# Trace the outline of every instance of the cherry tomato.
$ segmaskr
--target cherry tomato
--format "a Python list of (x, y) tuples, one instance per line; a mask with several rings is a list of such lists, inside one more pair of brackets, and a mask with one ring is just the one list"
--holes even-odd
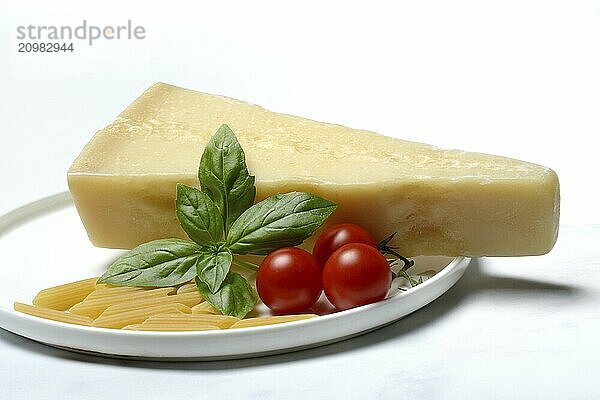
[(330, 256), (325, 265), (323, 272), (323, 285), (326, 295), (330, 302), (339, 309), (343, 310), (378, 301), (384, 299), (391, 285), (392, 277), (389, 265), (386, 259), (375, 247), (362, 243), (351, 243), (341, 247)]
[(277, 313), (293, 313), (305, 311), (317, 301), (322, 291), (322, 273), (321, 268), (316, 259), (307, 251), (292, 247), (284, 247), (272, 252), (264, 258), (257, 272), (256, 285), (258, 293), (262, 301), (272, 310)]
[(371, 234), (365, 229), (358, 225), (350, 223), (340, 223), (332, 226), (323, 232), (318, 238), (313, 249), (313, 254), (322, 266), (323, 267), (328, 259), (334, 251), (346, 244), (353, 243), (364, 243), (375, 247), (376, 244)]

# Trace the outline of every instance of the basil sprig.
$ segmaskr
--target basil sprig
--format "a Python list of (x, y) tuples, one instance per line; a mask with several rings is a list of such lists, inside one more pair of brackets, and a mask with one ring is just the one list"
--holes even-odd
[(198, 256), (196, 264), (196, 276), (205, 284), (211, 293), (216, 293), (219, 289), (229, 273), (233, 260), (233, 255), (229, 249), (226, 248), (219, 251), (212, 252), (208, 251)]
[(224, 123), (212, 137), (209, 141), (201, 158), (198, 174), (202, 192), (206, 193), (220, 211), (226, 233), (237, 217), (253, 204), (256, 191), (254, 183), (255, 177), (249, 175), (243, 150), (232, 130)]
[(300, 192), (292, 192), (284, 194), (276, 194), (252, 206), (239, 216), (232, 226), (227, 238), (227, 246), (234, 252), (238, 254), (251, 254), (264, 255), (278, 248), (286, 246), (295, 246), (300, 244), (314, 232), (335, 209), (336, 204), (310, 193)]
[(198, 189), (190, 187), (184, 184), (178, 183), (176, 186), (176, 214), (181, 226), (191, 240), (203, 246), (210, 246), (224, 239), (224, 225), (218, 208), (208, 195)]
[(125, 286), (170, 286), (179, 284), (193, 279), (195, 273), (194, 269), (198, 256), (202, 252), (202, 248), (195, 243), (178, 239), (159, 239), (138, 246), (116, 260), (97, 282)]
[(213, 293), (203, 281), (198, 277), (195, 278), (195, 283), (201, 295), (211, 304), (225, 315), (233, 315), (242, 318), (252, 311), (258, 299), (257, 294), (244, 277), (238, 273), (230, 272), (218, 292)]
[(253, 309), (258, 299), (256, 292), (242, 275), (231, 271), (231, 266), (234, 262), (234, 254), (247, 254), (264, 255), (278, 248), (299, 245), (315, 231), (336, 209), (335, 203), (310, 193), (296, 192), (275, 195), (253, 205), (256, 189), (254, 184), (255, 178), (249, 174), (243, 150), (235, 135), (227, 125), (223, 124), (208, 142), (201, 158), (198, 174), (200, 189), (177, 183), (175, 211), (182, 228), (192, 241), (176, 239), (160, 239), (140, 245), (116, 260), (97, 282), (121, 286), (152, 286), (157, 287), (178, 285), (194, 278), (199, 292), (207, 301), (224, 314), (243, 318)]

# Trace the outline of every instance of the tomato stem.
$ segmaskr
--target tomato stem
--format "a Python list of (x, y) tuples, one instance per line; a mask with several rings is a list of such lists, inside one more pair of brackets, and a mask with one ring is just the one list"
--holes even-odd
[(403, 262), (404, 266), (402, 267), (401, 271), (405, 272), (414, 265), (414, 260), (409, 259), (403, 256), (397, 252), (395, 247), (392, 247), (387, 244), (393, 239), (397, 232), (394, 232), (379, 243), (377, 247), (380, 252), (384, 255), (388, 254), (392, 255)]
[(389, 246), (390, 241), (395, 237), (396, 233), (395, 232), (388, 236), (379, 243), (377, 247), (380, 252), (384, 255), (393, 255), (396, 259), (392, 260), (388, 260), (391, 264), (395, 263), (397, 260), (401, 260), (404, 264), (402, 268), (395, 274), (392, 270), (393, 277), (402, 277), (409, 282), (412, 288), (423, 282), (422, 275), (418, 281), (411, 276), (407, 272), (414, 264), (414, 260), (409, 259), (403, 256), (397, 252), (395, 247)]

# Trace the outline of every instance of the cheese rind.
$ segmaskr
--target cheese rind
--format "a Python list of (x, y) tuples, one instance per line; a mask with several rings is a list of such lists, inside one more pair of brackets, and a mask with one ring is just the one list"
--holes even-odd
[(117, 117), (113, 123), (96, 133), (74, 162), (68, 173), (69, 188), (91, 241), (99, 247), (130, 248), (147, 241), (167, 237), (187, 237), (179, 226), (174, 209), (175, 183), (180, 182), (197, 186), (197, 168), (205, 143), (222, 123), (227, 123), (236, 134), (245, 152), (250, 173), (256, 176), (257, 201), (274, 194), (296, 190), (313, 192), (337, 203), (339, 207), (326, 223), (353, 222), (366, 226), (379, 239), (398, 231), (394, 244), (407, 256), (430, 255), (507, 256), (544, 254), (553, 247), (558, 233), (559, 203), (559, 187), (557, 175), (550, 169), (526, 162), (485, 154), (439, 149), (429, 145), (391, 138), (374, 133), (272, 112), (255, 105), (220, 96), (206, 94), (159, 83), (152, 86)]

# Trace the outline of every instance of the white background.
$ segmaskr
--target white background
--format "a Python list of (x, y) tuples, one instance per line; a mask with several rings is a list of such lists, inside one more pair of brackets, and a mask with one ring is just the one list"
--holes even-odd
[[(159, 81), (243, 99), (280, 112), (291, 113), (445, 147), (493, 153), (535, 162), (555, 169), (561, 180), (563, 225), (600, 224), (597, 135), (600, 131), (600, 0), (577, 1), (425, 1), (415, 2), (282, 1), (130, 2), (105, 0), (100, 2), (56, 1), (0, 1), (0, 171), (0, 212), (66, 188), (66, 170), (88, 139), (153, 82)], [(435, 354), (403, 351), (390, 360), (384, 357), (396, 332), (411, 337), (401, 325), (320, 352), (284, 359), (226, 364), (203, 364), (183, 373), (178, 365), (122, 369), (129, 364), (85, 358), (31, 344), (4, 332), (0, 345), (11, 358), (0, 363), (4, 378), (17, 382), (9, 389), (13, 399), (32, 390), (60, 397), (77, 382), (87, 382), (96, 394), (106, 391), (90, 375), (114, 373), (122, 381), (152, 381), (151, 391), (130, 386), (130, 395), (143, 393), (146, 398), (161, 392), (154, 385), (172, 383), (171, 375), (185, 376), (187, 386), (198, 380), (197, 394), (202, 392), (202, 382), (235, 386), (235, 380), (224, 373), (231, 367), (245, 377), (244, 384), (256, 384), (255, 398), (272, 398), (266, 381), (292, 382), (310, 374), (319, 385), (345, 382), (347, 395), (362, 393), (351, 381), (368, 387), (371, 378), (382, 397), (401, 398), (406, 393), (461, 397), (460, 388), (477, 397), (493, 393), (485, 388), (508, 384), (487, 367), (499, 357), (502, 371), (529, 391), (500, 389), (498, 397), (527, 393), (542, 393), (547, 398), (569, 398), (568, 385), (577, 385), (597, 367), (584, 354), (599, 354), (591, 341), (580, 343), (581, 357), (567, 344), (559, 348), (540, 346), (540, 355), (529, 354), (515, 371), (509, 353), (496, 353), (494, 337), (473, 342), (477, 350), (462, 367), (482, 385), (473, 387), (466, 374), (461, 381), (445, 376), (439, 365), (461, 355), (455, 351), (430, 365), (416, 362), (420, 354), (435, 358)], [(98, 40), (91, 46), (75, 40), (73, 54), (26, 54), (17, 52), (16, 27), (23, 25), (80, 25), (83, 19), (97, 26), (125, 24), (128, 19), (146, 29), (145, 40)], [(494, 314), (497, 303), (475, 299), (465, 302), (475, 308), (455, 316), (463, 325), (451, 325), (448, 318), (415, 316), (405, 320), (427, 326), (432, 340), (459, 333), (472, 319)], [(540, 317), (540, 334), (556, 328), (555, 321), (544, 321), (554, 310), (534, 307), (547, 299), (533, 296), (533, 309), (517, 316), (526, 319)], [(563, 378), (538, 389), (526, 379), (528, 370), (537, 377), (559, 370)], [(395, 381), (375, 379), (377, 361), (387, 370), (403, 364)], [(65, 370), (65, 381), (40, 379), (40, 367)], [(545, 338), (550, 343), (576, 337), (587, 329), (576, 324), (561, 336)], [(453, 295), (455, 299), (480, 281), (472, 274)], [(369, 371), (344, 371), (350, 361), (369, 366)], [(564, 355), (559, 364), (546, 371), (554, 350)], [(454, 392), (432, 390), (439, 382), (459, 388)], [(15, 363), (25, 368), (24, 376), (7, 375)], [(492, 335), (506, 326), (499, 322), (482, 329)], [(329, 374), (317, 373), (320, 363), (337, 370)], [(411, 362), (423, 369), (411, 376)], [(572, 251), (563, 246), (562, 253), (567, 260)], [(516, 349), (523, 338), (514, 337)], [(411, 350), (420, 342), (413, 339)], [(282, 368), (286, 375), (276, 376)]]

